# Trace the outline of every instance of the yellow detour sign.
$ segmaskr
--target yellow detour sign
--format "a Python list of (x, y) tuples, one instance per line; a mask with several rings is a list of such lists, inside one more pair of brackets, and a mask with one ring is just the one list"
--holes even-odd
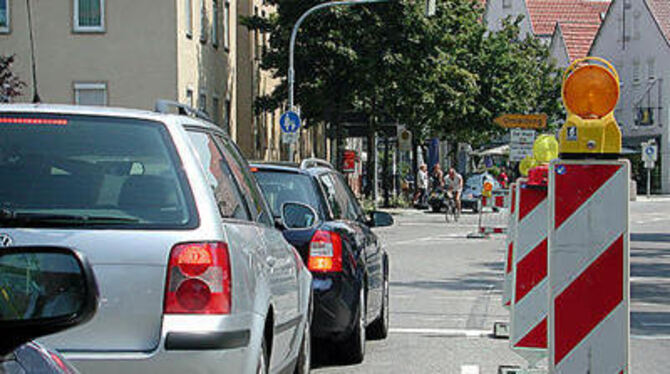
[(500, 126), (506, 128), (520, 128), (537, 129), (541, 129), (546, 127), (547, 118), (547, 114), (505, 114), (494, 119), (494, 122)]
[(562, 94), (563, 102), (568, 113), (567, 119), (559, 133), (559, 151), (563, 157), (573, 154), (619, 154), (621, 150), (621, 133), (614, 117), (613, 113), (619, 98), (619, 77), (613, 66), (605, 60), (597, 57), (587, 57), (574, 61), (566, 70), (563, 77)]

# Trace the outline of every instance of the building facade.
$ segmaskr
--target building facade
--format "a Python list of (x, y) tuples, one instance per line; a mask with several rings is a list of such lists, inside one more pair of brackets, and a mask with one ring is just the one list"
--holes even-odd
[(625, 146), (638, 150), (641, 142), (654, 138), (659, 145), (662, 193), (670, 193), (670, 110), (670, 18), (670, 2), (666, 0), (614, 0), (590, 50), (590, 55), (604, 58), (613, 63), (621, 79), (621, 90), (619, 103), (615, 111), (615, 116), (621, 128)]
[[(113, 0), (58, 0), (40, 1), (30, 0), (35, 52), (35, 61), (38, 92), (43, 102), (127, 107), (152, 110), (157, 99), (176, 100), (207, 111), (214, 120), (235, 135), (235, 109), (236, 105), (235, 58), (236, 28), (232, 27), (237, 17), (235, 4), (225, 0)], [(13, 100), (20, 102), (31, 101), (34, 84), (32, 77), (27, 1), (13, 0), (0, 0), (0, 53), (16, 56), (15, 72), (27, 85), (24, 95)]]

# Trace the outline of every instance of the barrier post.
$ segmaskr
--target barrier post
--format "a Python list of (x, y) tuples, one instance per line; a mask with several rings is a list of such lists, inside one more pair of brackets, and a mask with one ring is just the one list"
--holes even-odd
[(617, 72), (607, 61), (593, 57), (575, 60), (567, 69), (563, 78), (562, 96), (568, 116), (559, 133), (559, 158), (552, 161), (548, 170), (550, 211), (548, 247), (549, 309), (548, 344), (550, 374), (593, 373), (629, 373), (629, 202), (630, 163), (626, 160), (618, 160), (621, 152), (621, 134), (613, 114), (619, 97), (620, 84)]

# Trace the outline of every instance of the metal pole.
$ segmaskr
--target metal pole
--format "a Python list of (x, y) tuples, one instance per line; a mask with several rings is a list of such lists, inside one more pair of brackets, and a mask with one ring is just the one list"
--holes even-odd
[(651, 169), (649, 168), (647, 168), (647, 196), (648, 200), (650, 198), (651, 190)]
[[(309, 9), (301, 15), (293, 27), (290, 39), (289, 52), (288, 83), (288, 107), (290, 111), (294, 111), (294, 82), (295, 78), (294, 63), (294, 58), (295, 42), (299, 28), (303, 21), (311, 14), (321, 9), (337, 6), (348, 6), (372, 3), (378, 3), (390, 1), (391, 0), (350, 0), (348, 1), (333, 1), (317, 5)], [(294, 162), (294, 142), (289, 143), (289, 161)]]
[(303, 21), (311, 14), (321, 9), (337, 6), (349, 6), (362, 4), (386, 2), (391, 0), (351, 0), (349, 1), (333, 1), (317, 5), (304, 12), (295, 24), (292, 31), (290, 39), (289, 52), (288, 84), (288, 104), (289, 110), (293, 110), (294, 102), (294, 80), (295, 76), (294, 67), (294, 56), (295, 42), (298, 30)]

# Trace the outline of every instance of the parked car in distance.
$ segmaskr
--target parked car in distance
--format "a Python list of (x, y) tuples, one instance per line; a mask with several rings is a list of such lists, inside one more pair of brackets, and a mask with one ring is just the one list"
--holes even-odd
[(481, 200), (483, 184), (487, 180), (493, 183), (493, 189), (499, 189), (501, 186), (494, 176), (486, 172), (469, 175), (466, 179), (461, 199), (462, 209), (471, 209), (474, 213), (478, 213), (481, 209)]
[(88, 373), (243, 373), (309, 372), (311, 276), (294, 248), (284, 239), (247, 164), (230, 138), (199, 111), (181, 104), (160, 101), (155, 112), (103, 107), (4, 104), (0, 109), (0, 198), (4, 213), (0, 219), (0, 235), (13, 239), (14, 245), (53, 245), (75, 248), (89, 258), (100, 287), (100, 309), (89, 323), (40, 340), (63, 354), (78, 370)]
[(82, 255), (68, 248), (52, 247), (2, 247), (0, 251), (0, 337), (0, 374), (76, 374), (77, 370), (58, 353), (34, 341), (34, 339), (78, 326), (90, 320), (95, 314), (98, 304), (98, 289), (90, 265)]
[[(311, 336), (329, 341), (325, 346), (332, 347), (331, 342), (335, 342), (341, 358), (352, 363), (360, 362), (364, 359), (366, 338), (381, 339), (387, 337), (389, 321), (389, 257), (382, 244), (370, 228), (393, 225), (393, 218), (386, 212), (373, 212), (366, 217), (343, 177), (323, 160), (307, 159), (300, 165), (252, 164), (252, 168), (270, 205), (274, 216), (278, 221), (286, 223), (289, 211), (298, 212), (298, 216), (318, 217), (307, 227), (283, 226), (283, 233), (287, 240), (296, 247), (313, 275), (314, 311)], [(308, 209), (314, 213), (307, 214)]]

